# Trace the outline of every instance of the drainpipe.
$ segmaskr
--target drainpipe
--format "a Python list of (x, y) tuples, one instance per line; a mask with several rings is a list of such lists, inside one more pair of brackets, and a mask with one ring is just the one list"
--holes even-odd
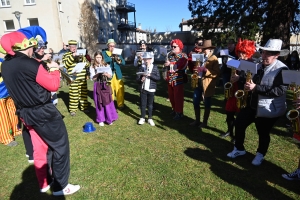
[(59, 0), (57, 0), (57, 7), (59, 22), (60, 30), (62, 42), (64, 43), (64, 38), (61, 24), (61, 14), (59, 8)]

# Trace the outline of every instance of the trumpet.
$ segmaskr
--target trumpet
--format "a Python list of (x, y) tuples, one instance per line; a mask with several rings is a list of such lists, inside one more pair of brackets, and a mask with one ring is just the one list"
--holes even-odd
[(83, 54), (79, 54), (79, 55), (74, 56), (74, 61), (77, 63), (83, 62)]
[(191, 87), (194, 89), (198, 87), (198, 73), (196, 69), (197, 69), (197, 68), (200, 64), (200, 60), (198, 59), (197, 58), (194, 66), (194, 71), (192, 75), (191, 76)]
[[(232, 88), (233, 84), (230, 80), (230, 82), (225, 83), (224, 88), (224, 93), (226, 94), (224, 94), (226, 99), (227, 99), (233, 96), (233, 92)], [(236, 70), (236, 69), (232, 67), (231, 70), (231, 78), (234, 74), (235, 76)]]
[(121, 58), (117, 55), (113, 54), (115, 55), (112, 55), (112, 59), (118, 64), (121, 64), (122, 62)]
[(142, 65), (142, 58), (139, 54), (137, 63), (139, 66)]
[[(248, 92), (247, 90), (238, 90), (235, 92), (235, 96), (237, 99), (237, 106), (240, 110), (240, 108), (245, 108), (247, 106)], [(250, 81), (252, 77), (251, 71), (247, 70), (246, 75), (246, 82), (250, 82)]]
[(71, 77), (68, 73), (64, 72), (60, 67), (59, 69), (62, 76), (67, 82), (67, 84), (71, 84), (75, 79)]

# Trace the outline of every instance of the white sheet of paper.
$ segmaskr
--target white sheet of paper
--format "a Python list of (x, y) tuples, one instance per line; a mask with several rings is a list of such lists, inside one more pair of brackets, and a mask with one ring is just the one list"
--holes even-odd
[(122, 49), (118, 48), (114, 48), (113, 52), (111, 53), (117, 55), (121, 55), (122, 53)]
[(77, 49), (76, 54), (77, 55), (86, 55), (86, 49)]
[(228, 60), (226, 64), (228, 68), (234, 67), (232, 68), (238, 69), (240, 65), (240, 61), (238, 60), (230, 59), (230, 61), (228, 57)]
[(86, 63), (80, 62), (79, 64), (78, 62), (71, 72), (72, 73), (76, 72), (74, 73), (80, 73), (83, 69), (85, 67)]
[(201, 61), (199, 62), (204, 62), (204, 54), (192, 54), (192, 61), (196, 61), (198, 59)]
[(291, 84), (293, 81), (296, 85), (300, 85), (300, 71), (290, 70), (282, 70), (282, 76), (284, 85), (285, 84)]
[(243, 70), (246, 72), (249, 70), (252, 74), (252, 76), (257, 73), (257, 68), (258, 64), (256, 63), (244, 60), (240, 60), (240, 68), (238, 69)]
[(229, 49), (221, 49), (220, 51), (220, 55), (223, 56), (225, 56), (229, 55), (228, 50)]
[(62, 56), (64, 55), (53, 55), (53, 56), (52, 60), (55, 61), (57, 60), (60, 61), (62, 60)]
[(218, 63), (221, 64), (222, 64), (222, 58), (218, 58)]
[(140, 75), (147, 75), (149, 73), (147, 72), (138, 72), (135, 74)]
[(97, 68), (97, 73), (105, 73), (103, 72), (111, 73), (111, 68), (109, 67), (101, 67)]
[(160, 49), (160, 54), (165, 55), (167, 55), (167, 49), (163, 47), (158, 48)]

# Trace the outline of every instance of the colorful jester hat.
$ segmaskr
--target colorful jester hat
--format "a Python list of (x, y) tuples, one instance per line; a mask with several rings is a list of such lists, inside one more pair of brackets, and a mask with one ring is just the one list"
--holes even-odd
[(2, 36), (0, 44), (7, 54), (14, 55), (15, 55), (15, 51), (20, 51), (25, 50), (31, 47), (37, 46), (38, 43), (36, 37), (38, 35), (40, 35), (42, 39), (46, 44), (47, 38), (46, 33), (44, 29), (42, 27), (38, 26), (29, 26), (31, 27), (22, 28), (16, 31), (6, 34)]

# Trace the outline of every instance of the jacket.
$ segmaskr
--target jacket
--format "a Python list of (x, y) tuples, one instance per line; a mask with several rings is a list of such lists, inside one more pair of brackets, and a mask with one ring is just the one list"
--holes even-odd
[[(160, 80), (160, 73), (157, 66), (155, 65), (153, 65), (153, 67), (152, 72), (151, 72), (149, 77), (146, 78), (150, 79), (150, 85), (149, 89), (155, 89), (157, 88), (157, 84), (156, 82)], [(142, 83), (141, 80), (143, 76), (144, 75), (137, 75), (136, 80), (139, 84), (139, 89), (142, 90), (143, 81)], [(138, 72), (143, 72), (145, 71), (145, 67), (141, 66), (138, 68)]]
[(121, 65), (125, 65), (125, 61), (121, 55), (119, 55), (120, 60), (121, 58), (121, 63), (119, 64), (112, 59), (111, 56), (112, 55), (107, 55), (112, 53), (106, 50), (103, 51), (102, 52), (103, 58), (105, 62), (109, 64), (113, 73), (113, 77), (114, 76), (114, 72), (116, 73), (117, 79), (122, 79), (122, 76)]

